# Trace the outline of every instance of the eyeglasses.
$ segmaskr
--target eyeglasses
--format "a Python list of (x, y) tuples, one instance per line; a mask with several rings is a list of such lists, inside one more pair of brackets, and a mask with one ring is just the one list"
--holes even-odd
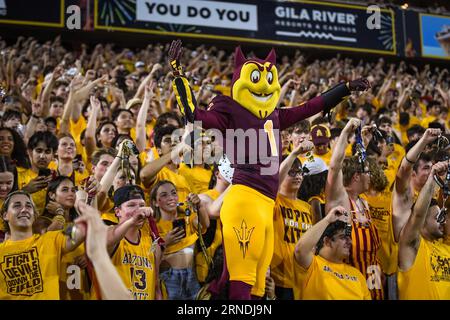
[(289, 176), (294, 178), (295, 177), (299, 174), (302, 176), (303, 176), (304, 172), (303, 170), (289, 170), (288, 173)]

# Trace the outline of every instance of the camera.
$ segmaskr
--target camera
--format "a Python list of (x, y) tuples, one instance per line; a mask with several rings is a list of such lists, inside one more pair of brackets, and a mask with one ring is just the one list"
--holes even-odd
[(379, 130), (376, 124), (373, 124), (372, 128), (373, 136), (373, 137), (375, 141), (379, 141), (383, 139), (383, 135)]
[(134, 143), (130, 140), (126, 140), (126, 143), (125, 141), (124, 146), (125, 150), (127, 150), (129, 154), (133, 154), (137, 156), (139, 155), (139, 151)]
[[(345, 236), (350, 237), (351, 237), (352, 233), (352, 224), (349, 222), (347, 222), (346, 227), (345, 225), (344, 232)], [(348, 211), (345, 211), (344, 214), (347, 218), (349, 214)]]
[(438, 149), (445, 149), (450, 143), (448, 139), (444, 135), (440, 135), (437, 140), (436, 144)]

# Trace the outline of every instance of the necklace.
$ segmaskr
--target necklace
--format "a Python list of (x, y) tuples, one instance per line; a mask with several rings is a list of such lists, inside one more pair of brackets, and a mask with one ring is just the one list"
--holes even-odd
[[(369, 223), (370, 223), (370, 219), (367, 214), (367, 209), (363, 201), (360, 197), (358, 197), (355, 202), (355, 215), (356, 221), (362, 224), (363, 226), (368, 227)], [(361, 207), (362, 204), (362, 209)]]

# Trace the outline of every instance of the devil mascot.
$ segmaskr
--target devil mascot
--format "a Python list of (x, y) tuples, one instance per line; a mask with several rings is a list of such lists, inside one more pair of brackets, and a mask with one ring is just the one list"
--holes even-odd
[[(169, 52), (169, 61), (174, 75), (173, 86), (178, 104), (187, 122), (201, 121), (203, 128), (220, 130), (228, 140), (235, 140), (232, 149), (227, 142), (226, 154), (230, 157), (234, 171), (231, 187), (225, 196), (220, 213), (223, 229), (223, 239), (226, 264), (229, 274), (229, 299), (247, 300), (263, 296), (265, 292), (265, 277), (272, 258), (274, 241), (273, 226), (273, 218), (274, 200), (277, 194), (279, 179), (278, 169), (281, 158), (280, 132), (300, 121), (323, 111), (327, 113), (353, 91), (365, 91), (371, 86), (365, 78), (339, 84), (318, 96), (296, 107), (280, 109), (276, 108), (281, 92), (276, 64), (276, 55), (273, 48), (264, 61), (256, 58), (246, 59), (239, 46), (235, 51), (235, 67), (231, 85), (231, 97), (219, 95), (212, 99), (206, 111), (197, 107), (193, 92), (179, 62), (182, 49), (181, 40), (172, 42)], [(236, 134), (229, 138), (230, 132), (249, 132), (257, 141), (250, 142), (246, 139), (236, 144)]]

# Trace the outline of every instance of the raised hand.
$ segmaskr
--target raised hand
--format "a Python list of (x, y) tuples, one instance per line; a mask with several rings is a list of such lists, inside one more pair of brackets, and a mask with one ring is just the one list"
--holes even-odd
[(308, 140), (304, 140), (292, 151), (295, 155), (299, 155), (310, 151), (314, 148), (314, 145), (312, 141)]
[(64, 215), (64, 210), (61, 204), (60, 204), (55, 201), (50, 200), (46, 206), (47, 211), (52, 215)]
[(436, 140), (441, 134), (441, 129), (435, 128), (428, 128), (422, 137), (423, 141), (427, 144), (428, 144)]
[(156, 87), (156, 82), (152, 80), (152, 81), (145, 86), (144, 96), (144, 100), (148, 100), (149, 101), (153, 98), (154, 94), (154, 91)]
[(93, 258), (100, 254), (106, 253), (107, 231), (107, 227), (100, 218), (101, 214), (94, 208), (84, 203), (79, 203), (79, 210), (82, 215), (75, 220), (75, 222), (77, 229), (81, 229), (86, 233), (87, 228), (86, 241), (86, 252), (89, 258)]
[(196, 206), (200, 204), (201, 201), (198, 195), (193, 193), (190, 193), (187, 198), (187, 201), (191, 202), (192, 204)]
[(32, 108), (32, 115), (33, 115), (37, 117), (41, 117), (42, 115), (43, 109), (43, 105), (38, 101), (33, 101), (31, 106)]
[(87, 194), (91, 196), (95, 196), (97, 194), (99, 186), (99, 184), (97, 180), (94, 176), (90, 176), (86, 181), (84, 186), (84, 190)]
[(149, 73), (153, 74), (159, 70), (163, 69), (162, 68), (161, 64), (157, 63), (155, 63), (152, 68), (151, 72)]
[(350, 132), (354, 132), (361, 124), (361, 120), (360, 120), (356, 118), (351, 118), (347, 123), (343, 130), (344, 131), (348, 133)]
[(364, 146), (367, 147), (370, 142), (374, 136), (374, 131), (377, 128), (369, 125), (367, 125), (362, 128), (361, 134)]
[(56, 66), (52, 73), (52, 79), (54, 80), (58, 79), (63, 75), (64, 69), (61, 65), (57, 65), (59, 66)]
[(446, 161), (440, 161), (442, 162), (438, 162), (432, 166), (431, 174), (436, 174), (440, 176), (444, 175), (447, 171), (448, 167), (448, 162)]
[(169, 49), (168, 55), (169, 63), (172, 69), (174, 76), (179, 76), (183, 74), (181, 65), (179, 61), (181, 55), (182, 49), (182, 43), (180, 39), (172, 41), (172, 42)]
[(347, 223), (349, 222), (349, 216), (347, 211), (344, 207), (340, 206), (338, 206), (336, 207), (331, 209), (329, 213), (327, 214), (326, 218), (330, 224), (338, 220), (340, 220)]
[(101, 104), (98, 98), (93, 95), (91, 96), (90, 97), (90, 104), (93, 109), (94, 112), (96, 112), (101, 108)]
[(34, 193), (39, 191), (47, 187), (48, 185), (47, 177), (41, 176), (39, 176), (29, 181), (30, 182), (21, 189), (29, 193)]

